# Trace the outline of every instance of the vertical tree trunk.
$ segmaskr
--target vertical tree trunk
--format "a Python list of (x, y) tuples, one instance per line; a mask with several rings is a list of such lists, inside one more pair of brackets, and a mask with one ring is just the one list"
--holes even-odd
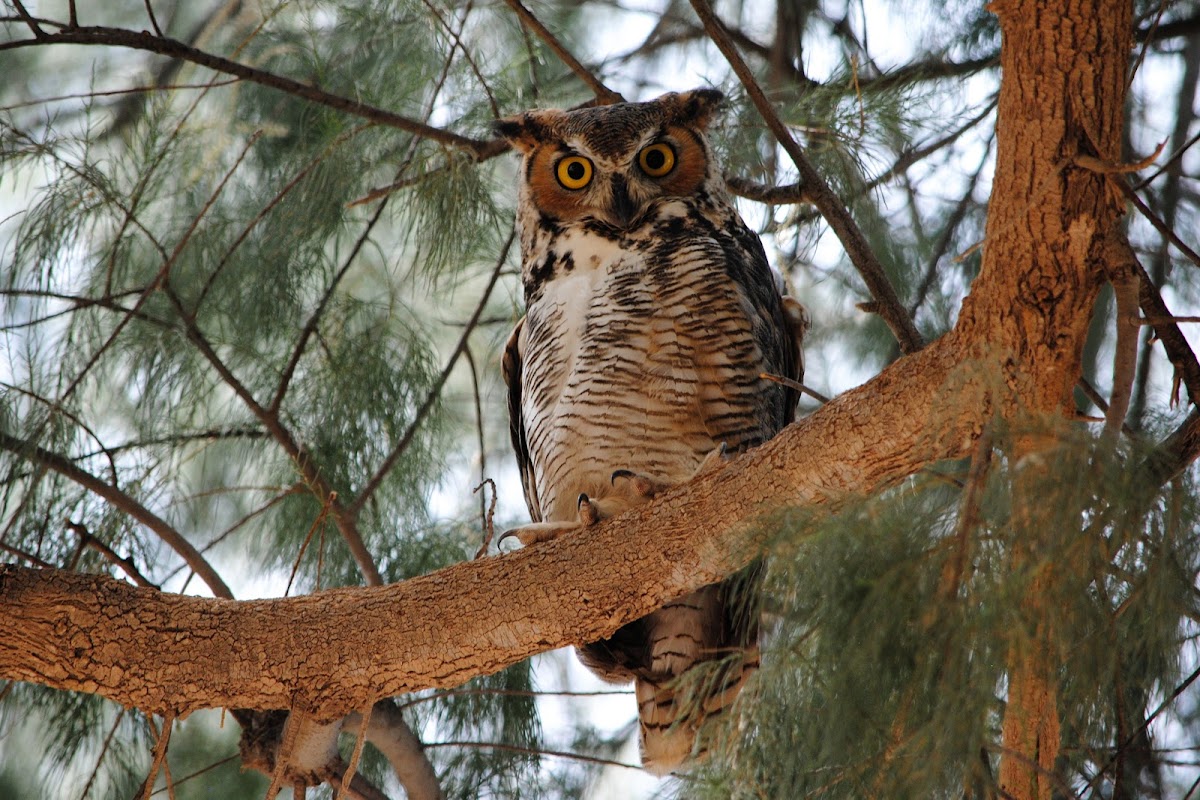
[[(1082, 342), (1097, 286), (1107, 278), (1109, 248), (1125, 204), (1095, 167), (1119, 162), (1133, 8), (1129, 0), (997, 0), (989, 6), (999, 18), (1003, 35), (1001, 92), (999, 97), (997, 166), (987, 228), (981, 281), (1009, 283), (1008, 292), (977, 284), (963, 310), (964, 334), (986, 319), (1000, 319), (1005, 338), (1017, 344), (1005, 368), (1007, 388), (1014, 393), (1015, 413), (1069, 414), (1072, 388), (1079, 374)], [(1000, 773), (1001, 790), (1015, 800), (1050, 800), (1054, 783), (1053, 768), (1061, 746), (1057, 704), (1059, 667), (1050, 595), (1057, 574), (1053, 565), (1043, 565), (1021, 607), (1029, 636), (1008, 655), (1009, 686)], [(1056, 535), (1054, 530), (1037, 524), (1037, 484), (1055, 478), (1038, 453), (1055, 443), (1040, 439), (1020, 443), (1024, 455), (1014, 497), (1028, 502), (1014, 513), (1033, 538)], [(1015, 571), (1030, 565), (1038, 543), (1029, 540), (1013, 555)], [(1010, 308), (992, 304), (1008, 295), (1015, 301)]]

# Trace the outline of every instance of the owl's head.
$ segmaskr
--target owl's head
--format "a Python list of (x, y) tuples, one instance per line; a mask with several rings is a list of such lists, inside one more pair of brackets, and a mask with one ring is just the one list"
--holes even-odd
[(539, 214), (562, 223), (589, 219), (628, 231), (650, 218), (652, 210), (663, 200), (692, 197), (709, 181), (719, 181), (719, 173), (712, 163), (703, 131), (723, 97), (717, 90), (701, 89), (683, 93), (670, 93), (651, 101), (592, 107), (572, 111), (535, 110), (496, 122), (496, 132), (524, 155), (522, 202), (532, 203)]

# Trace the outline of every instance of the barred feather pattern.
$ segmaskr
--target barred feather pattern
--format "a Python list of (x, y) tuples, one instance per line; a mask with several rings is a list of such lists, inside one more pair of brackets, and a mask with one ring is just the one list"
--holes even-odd
[[(794, 417), (795, 391), (761, 376), (767, 372), (800, 380), (803, 315), (797, 303), (784, 297), (757, 236), (744, 225), (729, 200), (703, 137), (706, 109), (689, 93), (645, 103), (569, 112), (533, 112), (502, 130), (527, 156), (519, 209), (526, 315), (512, 335), (504, 357), (512, 433), (530, 513), (535, 523), (577, 521), (579, 495), (585, 494), (605, 518), (640, 501), (613, 486), (613, 471), (624, 470), (670, 485), (688, 481), (711, 452), (723, 445), (733, 454), (766, 441)], [(758, 663), (757, 617), (752, 600), (759, 570), (755, 566), (744, 574), (677, 599), (604, 640), (577, 648), (580, 660), (604, 680), (635, 683), (644, 765), (660, 774), (678, 769), (697, 753), (696, 733), (704, 722), (726, 710)], [(529, 172), (546, 144), (590, 157), (599, 179), (612, 180), (610, 192), (572, 218), (559, 200), (543, 200)], [(685, 126), (695, 108), (694, 127), (673, 134), (685, 156), (705, 159), (700, 181), (684, 196), (659, 191), (635, 173), (635, 154), (671, 126)], [(612, 196), (623, 203), (620, 214), (604, 204)]]

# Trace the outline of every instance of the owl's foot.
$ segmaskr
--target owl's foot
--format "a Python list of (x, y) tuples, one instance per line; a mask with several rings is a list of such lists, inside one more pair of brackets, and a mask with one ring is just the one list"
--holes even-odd
[(730, 461), (732, 457), (728, 452), (727, 443), (721, 442), (718, 447), (708, 453), (693, 475), (693, 479), (700, 476), (722, 467)]
[[(614, 489), (632, 505), (647, 501), (655, 497), (660, 493), (679, 484), (661, 480), (657, 478), (623, 469), (612, 472), (610, 482)], [(707, 454), (691, 478), (698, 477), (723, 466), (731, 459), (726, 443), (722, 442), (719, 446)]]
[(566, 533), (594, 525), (603, 517), (597, 505), (585, 493), (578, 496), (577, 506), (578, 520), (568, 522), (553, 521), (534, 523), (509, 530), (503, 533), (497, 543), (498, 550), (503, 541), (509, 538), (516, 538), (524, 546), (552, 540)]
[(619, 495), (630, 501), (631, 505), (640, 503), (653, 498), (658, 494), (674, 485), (647, 475), (637, 474), (629, 470), (620, 469), (613, 472), (610, 477), (610, 483)]

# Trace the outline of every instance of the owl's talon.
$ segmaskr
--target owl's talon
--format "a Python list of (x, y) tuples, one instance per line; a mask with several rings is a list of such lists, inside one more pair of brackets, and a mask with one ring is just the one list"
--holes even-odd
[(591, 501), (586, 493), (581, 493), (578, 498), (577, 507), (579, 519), (583, 526), (588, 527), (596, 524), (601, 518), (600, 512), (596, 505)]
[(577, 530), (582, 526), (577, 522), (541, 522), (518, 527), (505, 531), (497, 541), (497, 550), (500, 551), (500, 546), (506, 539), (516, 538), (524, 548), (541, 542), (551, 541), (566, 533)]
[[(629, 470), (619, 469), (613, 472), (610, 478), (610, 484), (628, 499), (638, 503), (651, 499), (661, 492), (669, 488), (673, 485), (644, 475), (637, 474)], [(618, 480), (622, 481), (622, 485), (618, 485)]]
[(722, 467), (732, 459), (732, 455), (729, 454), (727, 443), (722, 441), (718, 447), (708, 453), (703, 460), (692, 477), (694, 478), (705, 474), (709, 472)]

